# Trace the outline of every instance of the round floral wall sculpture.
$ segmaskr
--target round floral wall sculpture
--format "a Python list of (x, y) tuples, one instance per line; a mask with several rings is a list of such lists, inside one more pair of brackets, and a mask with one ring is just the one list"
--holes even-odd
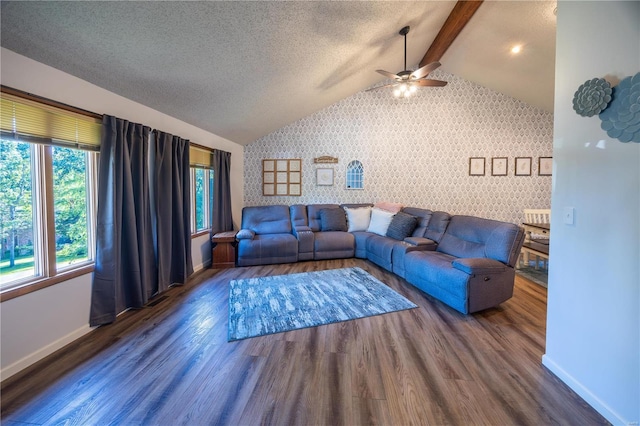
[(612, 90), (609, 83), (603, 79), (594, 78), (583, 83), (574, 94), (573, 103), (574, 110), (580, 115), (584, 117), (590, 117), (600, 113), (606, 108), (611, 99)]
[(632, 76), (628, 77), (622, 80), (617, 86), (613, 88), (612, 99), (608, 107), (598, 115), (602, 121), (601, 128), (606, 131), (609, 136), (617, 139), (623, 142), (635, 142), (640, 143), (640, 72)]

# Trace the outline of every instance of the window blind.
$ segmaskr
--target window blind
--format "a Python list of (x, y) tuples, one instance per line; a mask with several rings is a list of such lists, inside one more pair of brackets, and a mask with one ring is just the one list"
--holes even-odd
[(190, 166), (198, 168), (206, 168), (208, 169), (213, 168), (213, 150), (193, 144), (190, 144), (190, 149), (189, 153), (190, 161)]
[(30, 142), (67, 146), (88, 150), (99, 151), (102, 124), (100, 119), (77, 113), (7, 93), (3, 92), (0, 95), (0, 127), (3, 138), (17, 138)]

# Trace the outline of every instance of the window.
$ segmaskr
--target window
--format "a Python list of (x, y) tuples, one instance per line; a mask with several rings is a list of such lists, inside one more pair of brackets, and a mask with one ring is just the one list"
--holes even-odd
[(191, 144), (190, 149), (191, 177), (191, 191), (192, 209), (191, 228), (192, 234), (200, 234), (211, 228), (212, 211), (214, 203), (213, 198), (213, 185), (214, 173), (212, 169), (212, 153), (210, 149), (193, 144)]
[(15, 95), (17, 91), (3, 87), (1, 95), (0, 178), (0, 290), (3, 298), (15, 289), (21, 294), (28, 292), (30, 287), (41, 288), (83, 273), (90, 272), (94, 258), (95, 200), (97, 185), (96, 168), (101, 124), (97, 117), (89, 117), (54, 107), (51, 100), (41, 104), (28, 94), (26, 99)]
[(364, 171), (362, 163), (358, 159), (350, 162), (347, 166), (346, 175), (346, 181), (347, 189), (364, 189)]
[(59, 270), (78, 263), (93, 260), (92, 252), (93, 242), (93, 227), (89, 220), (92, 216), (93, 209), (90, 202), (90, 195), (95, 187), (95, 181), (91, 179), (92, 159), (95, 155), (81, 150), (59, 147), (52, 147), (54, 217), (55, 233), (56, 265)]
[(52, 277), (63, 271), (92, 262), (94, 258), (94, 239), (95, 195), (96, 181), (94, 172), (97, 154), (75, 149), (24, 142), (17, 139), (1, 139), (0, 144), (0, 161), (3, 165), (0, 169), (0, 213), (1, 217), (0, 290), (23, 285), (37, 279)]
[(197, 233), (211, 228), (211, 209), (213, 205), (213, 171), (209, 169), (204, 169), (193, 167), (191, 169), (192, 193), (192, 233)]
[(19, 279), (36, 276), (36, 269), (34, 254), (36, 250), (34, 243), (35, 228), (34, 211), (32, 207), (34, 203), (32, 166), (33, 162), (32, 147), (29, 143), (0, 140), (0, 244), (0, 285)]

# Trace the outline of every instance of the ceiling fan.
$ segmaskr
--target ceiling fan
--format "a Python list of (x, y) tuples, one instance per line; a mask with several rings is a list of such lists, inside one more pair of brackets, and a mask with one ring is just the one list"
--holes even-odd
[(414, 71), (407, 70), (406, 55), (406, 36), (410, 30), (410, 26), (405, 26), (398, 33), (404, 37), (404, 70), (396, 74), (383, 70), (375, 70), (380, 74), (395, 81), (391, 83), (369, 89), (367, 91), (377, 90), (388, 87), (394, 87), (393, 93), (397, 97), (408, 97), (417, 90), (418, 87), (423, 86), (441, 87), (447, 85), (446, 81), (427, 79), (428, 74), (442, 65), (438, 62), (432, 62)]

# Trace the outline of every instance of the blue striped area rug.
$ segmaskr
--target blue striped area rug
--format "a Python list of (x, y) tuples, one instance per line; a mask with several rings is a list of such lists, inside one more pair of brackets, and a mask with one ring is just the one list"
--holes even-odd
[(229, 318), (228, 341), (232, 341), (264, 335), (344, 321), (409, 309), (416, 308), (417, 306), (359, 267), (235, 280), (230, 281), (229, 300)]

